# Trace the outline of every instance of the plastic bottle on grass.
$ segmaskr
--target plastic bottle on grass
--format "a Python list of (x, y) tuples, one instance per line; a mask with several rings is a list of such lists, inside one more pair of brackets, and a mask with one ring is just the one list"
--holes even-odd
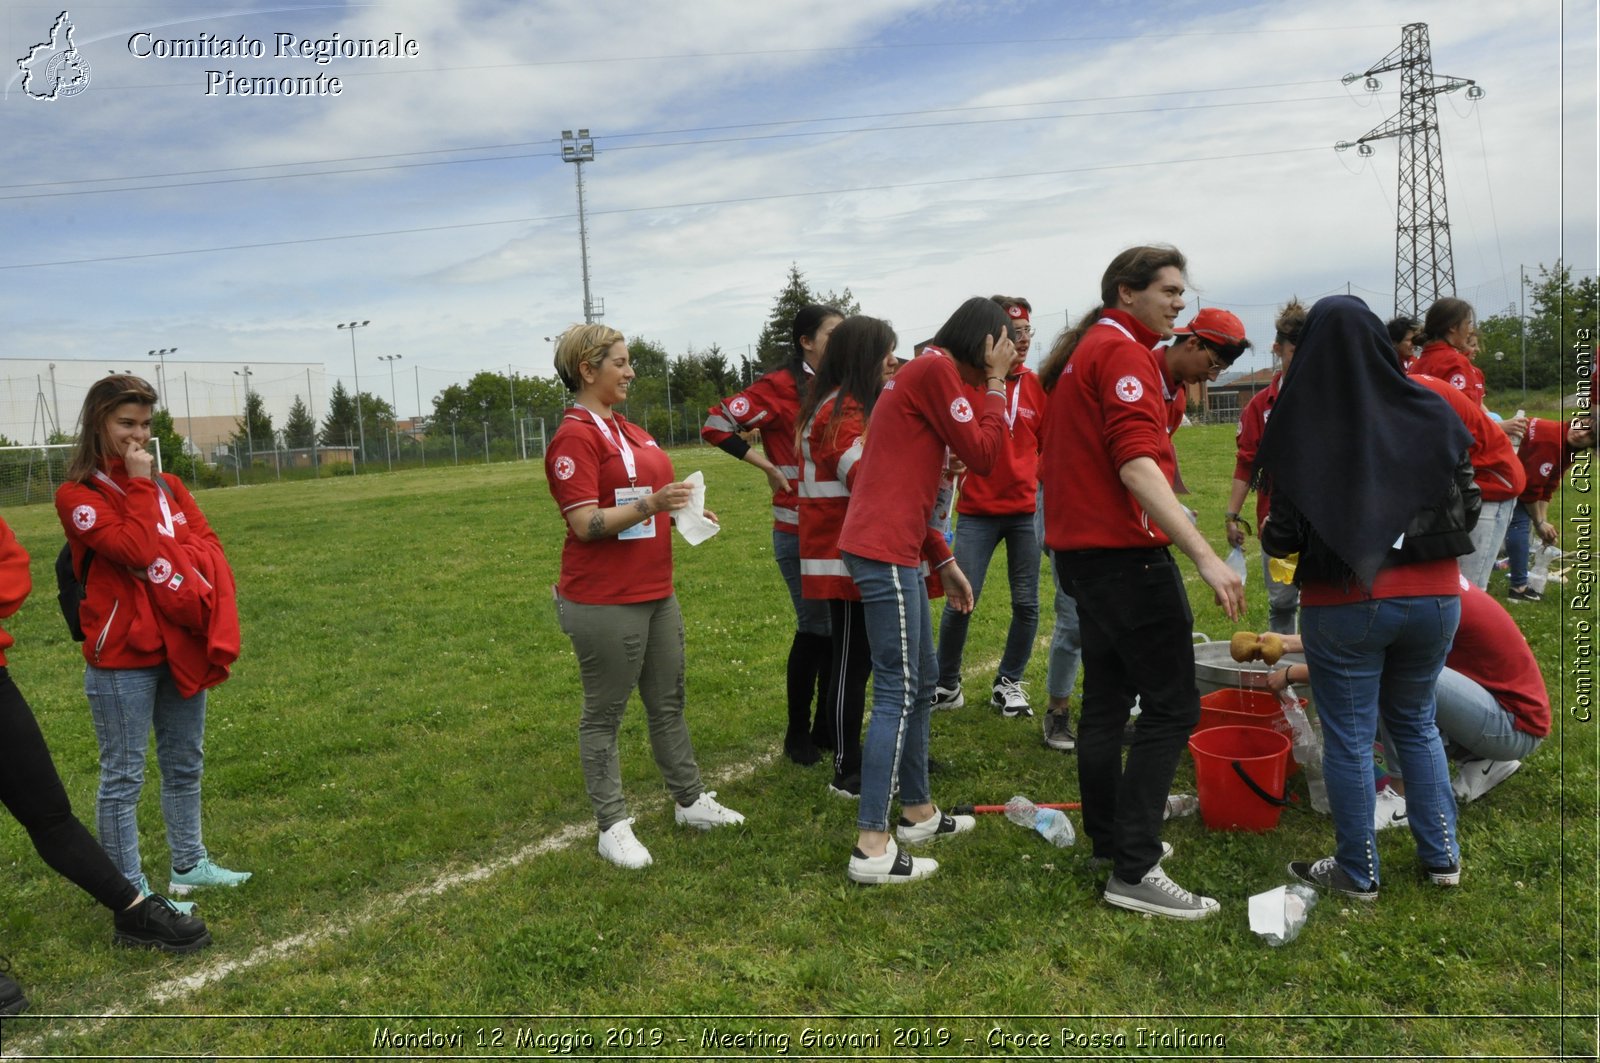
[(1306, 924), (1309, 912), (1319, 900), (1315, 890), (1305, 884), (1295, 883), (1284, 887), (1282, 918), (1282, 931), (1275, 930), (1262, 933), (1262, 938), (1269, 946), (1279, 947), (1296, 939)]
[(1177, 793), (1168, 795), (1163, 818), (1165, 820), (1194, 814), (1199, 809), (1199, 802), (1197, 796), (1183, 793)]
[(1039, 808), (1023, 795), (1016, 795), (1006, 803), (1005, 816), (1015, 824), (1034, 830), (1057, 847), (1067, 847), (1075, 844), (1075, 832), (1070, 820), (1061, 809)]

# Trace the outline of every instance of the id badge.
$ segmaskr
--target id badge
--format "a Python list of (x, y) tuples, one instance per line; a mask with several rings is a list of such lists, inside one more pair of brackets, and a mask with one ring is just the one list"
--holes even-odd
[[(656, 536), (655, 515), (622, 531), (615, 537), (619, 540), (629, 540), (650, 539)], [(634, 486), (615, 490), (615, 504), (620, 507), (633, 506), (639, 499), (648, 497), (654, 492), (651, 486)]]

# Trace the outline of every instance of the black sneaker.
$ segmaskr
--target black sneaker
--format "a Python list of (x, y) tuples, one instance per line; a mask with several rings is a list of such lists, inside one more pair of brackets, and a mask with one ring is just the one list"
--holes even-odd
[(1510, 601), (1527, 602), (1537, 602), (1542, 601), (1542, 594), (1528, 586), (1520, 588), (1510, 588), (1507, 595)]
[(803, 731), (792, 731), (786, 735), (784, 746), (785, 755), (793, 762), (802, 766), (811, 766), (821, 761), (821, 754), (813, 742), (809, 732)]
[(846, 775), (836, 774), (829, 788), (830, 793), (841, 798), (851, 800), (859, 799), (861, 790), (861, 781), (859, 771)]
[(1444, 887), (1454, 887), (1460, 885), (1461, 869), (1459, 861), (1450, 865), (1442, 867), (1428, 867), (1424, 869), (1426, 876), (1432, 884)]
[[(0, 973), (0, 1016), (13, 1016), (27, 1010), (29, 1003), (20, 987), (7, 973)], [(0, 972), (9, 972), (11, 965), (8, 958), (0, 957)]]
[(1288, 864), (1288, 872), (1301, 881), (1323, 891), (1335, 893), (1358, 900), (1373, 901), (1377, 899), (1379, 891), (1377, 883), (1367, 888), (1359, 887), (1347, 872), (1338, 865), (1333, 857), (1327, 857), (1314, 862), (1295, 861)]
[(126, 947), (150, 948), (165, 952), (186, 953), (197, 951), (211, 945), (212, 939), (204, 922), (196, 916), (181, 914), (167, 898), (158, 894), (150, 894), (132, 908), (116, 913), (113, 943)]

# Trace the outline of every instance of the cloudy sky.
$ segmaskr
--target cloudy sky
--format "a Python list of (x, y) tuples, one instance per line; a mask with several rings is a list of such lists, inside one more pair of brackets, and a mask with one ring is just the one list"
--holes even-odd
[[(1340, 82), (1398, 48), (1403, 23), (1428, 23), (1436, 72), (1477, 80), (1487, 95), (1438, 97), (1458, 291), (1487, 315), (1516, 301), (1519, 268), (1564, 257), (1581, 272), (1596, 269), (1596, 11), (1593, 3), (1333, 0), (1267, 3), (1014, 0), (697, 0), (428, 0), (360, 4), (99, 2), (68, 8), (90, 84), (78, 95), (32, 99), (16, 62), (48, 37), (62, 7), (7, 0), (0, 22), (8, 75), (1, 109), (7, 165), (0, 180), (0, 357), (105, 360), (176, 346), (187, 357), (255, 363), (325, 361), (331, 378), (351, 371), (350, 340), (334, 323), (370, 318), (357, 340), (363, 378), (398, 353), (426, 396), (482, 368), (549, 373), (549, 336), (583, 315), (574, 168), (559, 158), (560, 130), (590, 128), (598, 155), (584, 170), (592, 284), (609, 324), (681, 351), (716, 343), (737, 354), (754, 341), (791, 261), (820, 289), (851, 288), (866, 312), (891, 319), (906, 342), (925, 337), (968, 294), (1026, 294), (1046, 334), (1089, 306), (1108, 258), (1132, 242), (1174, 242), (1188, 254), (1193, 296), (1237, 311), (1266, 347), (1274, 308), (1287, 297), (1355, 291), (1386, 317), (1393, 308), (1397, 142), (1380, 141), (1371, 157), (1337, 151), (1398, 111), (1400, 76), (1386, 73), (1377, 93)], [(279, 36), (414, 41), (414, 55), (383, 59), (278, 57)], [(339, 95), (248, 96), (227, 92), (234, 78), (340, 79)], [(241, 37), (264, 56), (163, 57)]]

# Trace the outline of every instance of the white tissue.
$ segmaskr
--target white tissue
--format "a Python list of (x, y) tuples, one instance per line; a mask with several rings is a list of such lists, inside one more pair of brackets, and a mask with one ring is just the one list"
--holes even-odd
[(679, 533), (690, 546), (698, 545), (720, 532), (720, 525), (704, 516), (705, 486), (702, 472), (697, 470), (682, 481), (691, 485), (692, 491), (689, 501), (681, 508), (673, 512), (674, 525)]

